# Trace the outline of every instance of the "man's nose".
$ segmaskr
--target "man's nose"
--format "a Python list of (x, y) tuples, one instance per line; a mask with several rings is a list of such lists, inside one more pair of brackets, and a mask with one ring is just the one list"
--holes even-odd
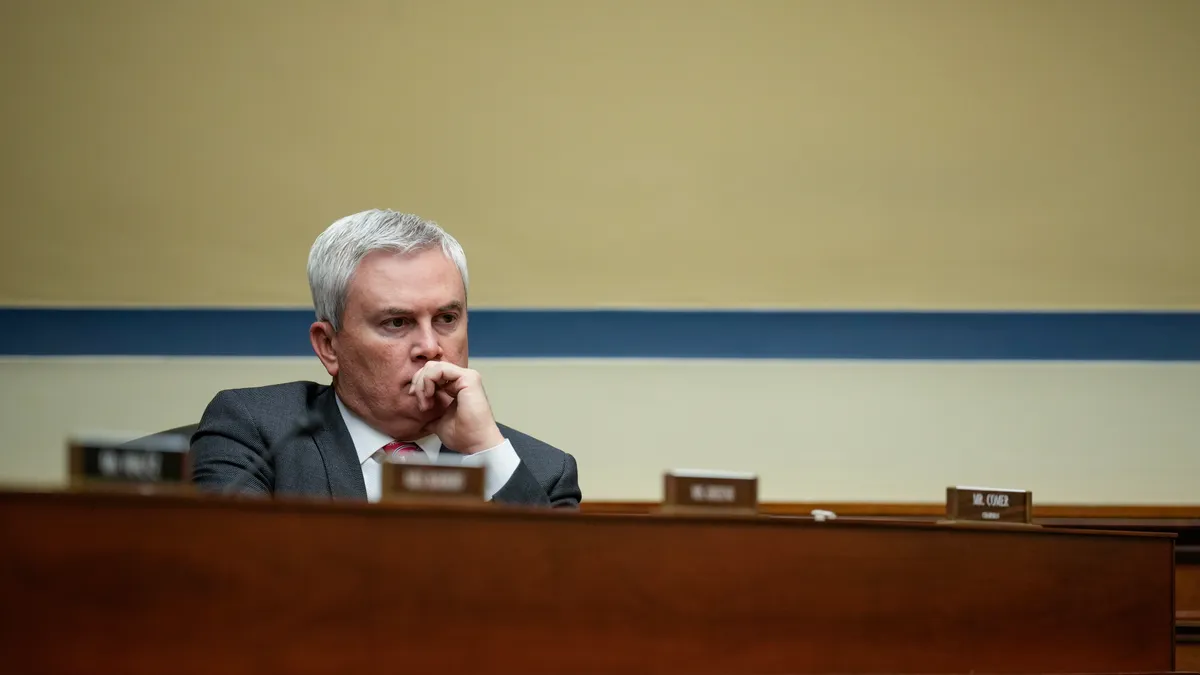
[(412, 348), (414, 360), (428, 361), (429, 360), (438, 360), (442, 355), (442, 350), (436, 334), (431, 325), (422, 325), (418, 333), (415, 337)]

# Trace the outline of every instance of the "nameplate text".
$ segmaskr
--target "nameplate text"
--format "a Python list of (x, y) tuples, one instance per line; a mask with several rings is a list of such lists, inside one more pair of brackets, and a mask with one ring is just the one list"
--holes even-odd
[(388, 462), (383, 465), (382, 499), (418, 501), (484, 501), (484, 470), (481, 466), (452, 465), (418, 462), (414, 463)]
[(139, 445), (81, 441), (68, 444), (69, 475), (72, 487), (84, 489), (99, 488), (129, 489), (137, 491), (150, 492), (179, 489), (190, 490), (191, 470), (189, 456), (185, 447), (148, 444)]
[(664, 491), (663, 510), (670, 512), (715, 512), (752, 514), (757, 512), (758, 492), (758, 481), (755, 475), (718, 472), (686, 471), (672, 471), (664, 474)]
[(947, 488), (947, 520), (956, 522), (961, 521), (988, 523), (1020, 524), (1032, 525), (1032, 495), (1030, 491), (1022, 490), (957, 486)]

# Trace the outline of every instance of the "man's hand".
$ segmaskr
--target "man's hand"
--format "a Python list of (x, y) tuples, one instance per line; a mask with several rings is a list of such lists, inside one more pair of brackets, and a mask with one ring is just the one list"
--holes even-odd
[(435, 407), (443, 407), (445, 411), (442, 416), (430, 424), (430, 430), (437, 434), (447, 447), (464, 454), (472, 454), (500, 445), (504, 439), (496, 424), (478, 372), (441, 361), (430, 361), (415, 374), (409, 391), (417, 397), (420, 410), (427, 411)]

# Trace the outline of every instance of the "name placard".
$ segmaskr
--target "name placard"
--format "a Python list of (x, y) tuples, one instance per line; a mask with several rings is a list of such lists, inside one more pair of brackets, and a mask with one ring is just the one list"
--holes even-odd
[(69, 483), (73, 489), (127, 491), (147, 493), (170, 492), (192, 492), (191, 469), (187, 439), (182, 439), (121, 443), (96, 439), (71, 441), (68, 445)]
[(664, 475), (664, 498), (661, 511), (669, 513), (674, 512), (682, 513), (695, 512), (737, 514), (756, 514), (758, 509), (758, 481), (756, 475), (724, 472), (688, 471), (668, 471)]
[(1032, 520), (1032, 492), (1024, 490), (960, 486), (947, 487), (947, 509), (946, 520), (950, 522), (970, 522), (1034, 526)]
[(387, 462), (383, 464), (381, 496), (383, 500), (420, 501), (439, 501), (484, 502), (484, 468), (479, 466), (438, 464), (421, 461)]

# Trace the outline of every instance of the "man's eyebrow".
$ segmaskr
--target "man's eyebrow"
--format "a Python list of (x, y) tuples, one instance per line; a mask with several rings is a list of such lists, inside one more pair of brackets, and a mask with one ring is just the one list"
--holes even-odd
[(394, 307), (387, 307), (379, 313), (383, 315), (394, 316), (410, 316), (414, 314), (413, 310)]
[[(380, 315), (395, 316), (412, 316), (416, 314), (415, 310), (396, 307), (386, 307), (380, 311)], [(462, 311), (463, 307), (463, 303), (459, 301), (454, 301), (437, 308), (436, 312), (440, 313), (456, 311)]]

